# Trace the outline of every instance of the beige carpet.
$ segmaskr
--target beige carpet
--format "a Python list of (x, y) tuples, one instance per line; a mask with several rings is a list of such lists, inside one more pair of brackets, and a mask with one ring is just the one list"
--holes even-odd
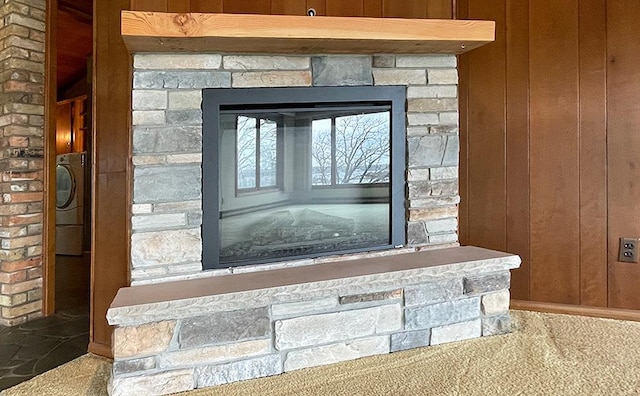
[[(640, 395), (640, 323), (561, 315), (513, 311), (514, 334), (491, 337), (356, 360), (335, 365), (303, 370), (263, 379), (242, 382), (211, 389), (195, 390), (180, 395), (222, 395), (226, 396), (249, 395), (487, 395)], [(106, 383), (110, 366), (108, 361), (92, 356), (84, 356), (22, 384), (2, 392), (0, 396), (35, 395), (106, 395)]]

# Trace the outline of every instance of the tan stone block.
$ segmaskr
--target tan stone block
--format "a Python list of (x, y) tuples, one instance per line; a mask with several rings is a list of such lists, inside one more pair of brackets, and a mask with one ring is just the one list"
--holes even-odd
[(414, 70), (381, 69), (373, 69), (374, 85), (425, 85), (427, 81), (426, 71), (424, 69)]
[(269, 339), (264, 339), (211, 347), (194, 348), (189, 350), (179, 351), (163, 354), (159, 359), (159, 364), (161, 368), (168, 368), (200, 365), (216, 363), (251, 357), (271, 353), (271, 343)]
[(277, 87), (300, 86), (311, 86), (312, 82), (312, 76), (310, 71), (267, 71), (263, 72), (237, 72), (232, 74), (232, 87), (236, 88), (247, 87)]
[(449, 218), (458, 216), (458, 211), (456, 207), (434, 207), (432, 208), (424, 208), (410, 209), (409, 214), (409, 221), (422, 221), (436, 219)]
[(510, 294), (509, 290), (502, 290), (502, 291), (485, 295), (482, 298), (482, 310), (485, 315), (493, 315), (501, 313), (507, 312), (509, 308), (510, 298)]
[(115, 329), (113, 339), (113, 348), (114, 358), (118, 359), (157, 354), (167, 350), (173, 337), (176, 325), (176, 321), (165, 321), (161, 322), (151, 323), (133, 327), (120, 327)]
[(428, 69), (428, 80), (430, 85), (454, 85), (458, 83), (458, 73), (456, 69)]
[(448, 98), (444, 99), (438, 98), (421, 98), (417, 99), (412, 99), (408, 100), (408, 112), (430, 112), (453, 111), (457, 111), (458, 107), (458, 103), (457, 99)]
[(27, 304), (22, 305), (15, 307), (6, 308), (2, 308), (2, 315), (4, 318), (13, 319), (35, 312), (42, 310), (42, 301), (34, 301), (34, 302)]
[(4, 249), (14, 249), (28, 246), (32, 246), (37, 245), (42, 243), (42, 235), (33, 235), (35, 236), (30, 236), (18, 238), (6, 239), (2, 239), (0, 246)]
[(194, 371), (193, 369), (180, 370), (164, 372), (151, 375), (113, 379), (109, 386), (109, 394), (112, 396), (137, 395), (163, 395), (181, 392), (191, 390), (195, 388)]
[(257, 56), (251, 55), (247, 56), (243, 55), (230, 55), (224, 57), (223, 61), (224, 69), (231, 70), (233, 69), (238, 70), (298, 70), (309, 69), (310, 65), (310, 57), (306, 56), (302, 57), (288, 56)]
[(1, 289), (2, 294), (10, 294), (8, 295), (15, 294), (25, 292), (31, 290), (42, 287), (42, 278), (11, 284), (4, 284), (0, 286), (0, 291)]

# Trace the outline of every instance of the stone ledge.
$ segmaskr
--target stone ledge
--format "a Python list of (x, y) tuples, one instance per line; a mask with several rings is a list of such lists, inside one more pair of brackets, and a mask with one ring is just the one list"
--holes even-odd
[(261, 307), (271, 304), (291, 302), (328, 297), (336, 294), (345, 295), (380, 292), (449, 276), (475, 276), (506, 271), (519, 267), (520, 260), (518, 256), (476, 247), (468, 246), (361, 259), (340, 261), (307, 266), (251, 273), (236, 274), (207, 278), (130, 287), (120, 289), (107, 313), (108, 324), (118, 326), (133, 326), (145, 323), (193, 317), (205, 312), (210, 313)]

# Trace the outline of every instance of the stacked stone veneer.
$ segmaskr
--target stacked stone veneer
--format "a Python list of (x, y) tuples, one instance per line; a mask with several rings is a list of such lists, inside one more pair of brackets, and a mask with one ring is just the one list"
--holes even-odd
[[(494, 258), (466, 261), (431, 267), (263, 289), (114, 308), (108, 311), (109, 324), (116, 325), (113, 342), (114, 362), (110, 390), (111, 395), (165, 394), (271, 375), (373, 355), (509, 332), (509, 270), (519, 265), (519, 257), (500, 254)], [(409, 254), (424, 254), (425, 263), (429, 261), (429, 252)], [(390, 260), (401, 260), (401, 256), (394, 256)]]
[(2, 198), (0, 202), (0, 325), (13, 326), (42, 315), (42, 255), (43, 201), (44, 71), (45, 29), (45, 0), (5, 0), (0, 7), (2, 22), (0, 26), (0, 85), (2, 92), (0, 96), (0, 125), (2, 145), (0, 152), (0, 190)]
[[(202, 271), (201, 257), (202, 243), (200, 228), (202, 219), (201, 199), (202, 121), (202, 88), (237, 88), (258, 87), (407, 85), (407, 163), (408, 167), (407, 210), (407, 246), (412, 249), (434, 246), (445, 246), (457, 243), (458, 166), (458, 118), (456, 57), (452, 55), (414, 56), (280, 56), (213, 54), (145, 54), (134, 55), (133, 101), (133, 158), (134, 172), (131, 259), (131, 279), (133, 285), (226, 274), (232, 270)], [(279, 266), (311, 264), (312, 260), (262, 266), (262, 270)], [(245, 267), (235, 271), (251, 271), (257, 268)]]

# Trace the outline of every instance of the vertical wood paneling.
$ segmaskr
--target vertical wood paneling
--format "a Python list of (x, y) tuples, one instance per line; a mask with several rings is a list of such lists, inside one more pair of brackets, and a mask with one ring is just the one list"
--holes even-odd
[(512, 299), (529, 300), (530, 262), (529, 239), (529, 196), (530, 192), (529, 177), (529, 103), (528, 99), (529, 83), (529, 0), (519, 0), (507, 2), (506, 73), (506, 184), (507, 191), (506, 247), (507, 251), (520, 255), (522, 262), (519, 269), (512, 271), (511, 286)]
[(423, 0), (405, 0), (401, 2), (396, 0), (383, 0), (383, 16), (386, 17), (413, 18), (427, 18), (427, 11), (426, 2)]
[(618, 262), (617, 257), (620, 237), (640, 237), (640, 68), (638, 64), (640, 57), (640, 42), (638, 38), (638, 26), (640, 26), (640, 2), (633, 0), (607, 1), (607, 20), (608, 28), (607, 37), (608, 57), (607, 92), (608, 112), (607, 116), (608, 130), (608, 175), (609, 277), (609, 306), (619, 308), (640, 309), (640, 294), (637, 287), (640, 282), (640, 264)]
[(191, 12), (210, 13), (221, 13), (223, 10), (222, 0), (191, 0)]
[(364, 16), (367, 17), (382, 17), (382, 0), (364, 0)]
[(168, 0), (167, 9), (168, 12), (172, 12), (185, 13), (191, 12), (191, 5), (190, 0)]
[(348, 1), (340, 0), (326, 0), (326, 15), (331, 16), (354, 16), (359, 17), (363, 16), (364, 12), (364, 5), (363, 0), (352, 0)]
[(606, 148), (607, 140), (606, 117), (606, 0), (580, 1), (579, 8), (579, 48), (580, 136), (580, 285), (581, 294), (580, 304), (592, 306), (607, 306), (607, 195), (605, 186), (607, 182), (607, 155)]
[(256, 14), (270, 14), (271, 10), (271, 0), (244, 0), (240, 1), (236, 0), (223, 0), (223, 13)]
[(308, 0), (306, 1), (307, 9), (312, 8), (316, 10), (318, 16), (326, 15), (326, 1), (324, 0)]
[(271, 14), (292, 15), (306, 15), (307, 10), (306, 5), (306, 0), (271, 0)]
[[(167, 12), (168, 10), (168, 0), (130, 0), (130, 9), (137, 11), (144, 11)], [(102, 0), (94, 0), (94, 4), (101, 1)]]
[(496, 21), (496, 41), (469, 53), (468, 89), (469, 93), (467, 144), (468, 144), (467, 161), (468, 187), (467, 194), (469, 238), (468, 243), (498, 250), (506, 250), (506, 201), (505, 146), (505, 89), (506, 67), (505, 47), (506, 43), (505, 31), (506, 23), (505, 16), (506, 0), (475, 0), (469, 2), (469, 15), (474, 18), (492, 20)]
[[(468, 172), (469, 165), (468, 156), (468, 145), (469, 141), (468, 136), (468, 126), (469, 80), (469, 52), (458, 56), (458, 67), (459, 81), (458, 85), (459, 129), (459, 137), (460, 141), (459, 154), (459, 193), (461, 200), (458, 206), (458, 234), (459, 240), (462, 245), (469, 245), (469, 207), (468, 203), (469, 199), (468, 188), (469, 177)], [(465, 19), (469, 18), (468, 5), (469, 0), (457, 0), (456, 9), (457, 18), (461, 19)]]
[(557, 2), (530, 1), (530, 89), (531, 111), (530, 115), (531, 191), (531, 299), (538, 301), (578, 304), (580, 295), (579, 284), (579, 263), (580, 251), (579, 228), (579, 179), (578, 98), (578, 0)]
[(129, 241), (128, 214), (130, 181), (128, 175), (130, 148), (129, 144), (131, 79), (130, 57), (120, 36), (120, 11), (129, 7), (129, 0), (99, 0), (94, 2), (95, 10), (94, 28), (93, 101), (93, 139), (95, 143), (93, 155), (94, 162), (92, 180), (93, 187), (92, 262), (90, 351), (107, 351), (111, 341), (112, 328), (106, 322), (106, 312), (118, 289), (128, 285)]
[(452, 0), (432, 0), (428, 2), (427, 1), (426, 18), (439, 19), (452, 19)]

